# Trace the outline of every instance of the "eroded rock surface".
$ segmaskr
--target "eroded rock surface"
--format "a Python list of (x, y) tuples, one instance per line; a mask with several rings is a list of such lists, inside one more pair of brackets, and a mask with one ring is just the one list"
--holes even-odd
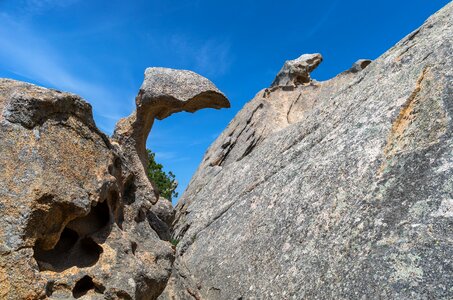
[(244, 107), (210, 148), (177, 207), (174, 238), (179, 240), (173, 275), (161, 299), (453, 299), (453, 263), (452, 225), (453, 169), (453, 3), (450, 3), (391, 49), (373, 62), (359, 60), (352, 68), (325, 82), (316, 82), (305, 76), (302, 84), (283, 73), (286, 79), (277, 78), (271, 88), (261, 91)]
[(310, 73), (319, 66), (323, 59), (321, 54), (317, 53), (315, 54), (305, 54), (296, 59), (286, 61), (284, 65), (277, 75), (274, 81), (271, 85), (271, 87), (284, 86), (295, 86), (308, 83), (311, 81)]
[[(181, 110), (193, 111), (206, 107), (228, 107), (229, 101), (208, 80), (191, 72), (165, 69), (147, 69), (144, 83), (137, 97), (137, 109), (127, 121), (121, 121), (112, 141), (97, 129), (93, 120), (91, 106), (78, 96), (8, 79), (0, 79), (0, 299), (155, 299), (165, 287), (171, 271), (175, 251), (169, 242), (170, 234), (169, 224), (175, 215), (168, 199), (160, 199), (145, 175), (140, 156), (154, 117), (162, 118)], [(170, 78), (173, 84), (161, 89), (160, 84), (167, 84)]]
[(217, 88), (211, 81), (191, 71), (162, 68), (148, 68), (145, 72), (145, 77), (136, 99), (136, 110), (129, 116), (118, 121), (112, 138), (113, 144), (117, 146), (124, 157), (125, 164), (131, 167), (133, 171), (131, 176), (128, 180), (128, 186), (133, 192), (135, 201), (126, 207), (124, 212), (125, 218), (140, 220), (147, 219), (149, 223), (162, 239), (170, 240), (170, 228), (168, 216), (174, 214), (171, 202), (164, 205), (162, 201), (168, 201), (164, 199), (159, 202), (158, 191), (148, 179), (146, 175), (147, 156), (146, 151), (146, 141), (155, 118), (162, 120), (174, 113), (183, 111), (192, 112), (205, 108), (212, 108), (217, 109), (230, 107), (229, 101)]
[(185, 70), (179, 70), (164, 68), (148, 68), (145, 72), (145, 79), (136, 98), (136, 102), (137, 110), (128, 117), (123, 119), (118, 122), (115, 129), (114, 138), (124, 147), (131, 147), (130, 152), (135, 152), (144, 162), (146, 159), (146, 140), (150, 131), (155, 118), (161, 120), (169, 116), (174, 113), (184, 111), (192, 113), (200, 109), (207, 108), (213, 108), (217, 109), (230, 107), (229, 101), (226, 98), (211, 81), (191, 71)]

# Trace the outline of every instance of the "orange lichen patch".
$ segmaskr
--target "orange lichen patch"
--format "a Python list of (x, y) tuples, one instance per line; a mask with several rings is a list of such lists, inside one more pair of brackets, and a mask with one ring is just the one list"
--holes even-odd
[[(40, 153), (49, 166), (52, 166), (55, 174), (65, 174), (65, 179), (75, 180), (73, 182), (85, 182), (90, 178), (96, 178), (97, 167), (106, 167), (100, 159), (109, 157), (106, 149), (105, 157), (101, 157), (99, 154), (100, 147), (94, 143), (88, 142), (79, 136), (89, 138), (92, 134), (87, 127), (83, 126), (72, 117), (68, 118), (68, 125), (75, 129), (79, 134), (63, 128), (55, 126), (49, 126), (46, 131), (42, 135), (43, 145), (53, 144), (58, 151), (49, 151), (49, 149), (40, 148)], [(77, 159), (83, 156), (83, 160)]]
[[(23, 256), (22, 254), (26, 254), (30, 250), (23, 250), (21, 254), (16, 252), (10, 255), (0, 256), (0, 299), (42, 299), (44, 295), (42, 292), (45, 282), (43, 279), (36, 276), (37, 275), (30, 266), (33, 263), (30, 260), (28, 255)], [(21, 259), (17, 259), (20, 255)]]
[(389, 156), (394, 155), (398, 148), (398, 143), (401, 139), (404, 132), (416, 117), (414, 110), (417, 105), (419, 100), (417, 96), (420, 92), (422, 87), (422, 83), (428, 70), (428, 67), (425, 67), (422, 72), (417, 81), (415, 88), (409, 97), (404, 104), (398, 116), (392, 125), (391, 132), (388, 138), (386, 146), (384, 150), (384, 155)]
[(157, 258), (149, 252), (139, 252), (137, 255), (137, 256), (142, 263), (150, 266), (155, 265)]
[(11, 288), (10, 284), (5, 268), (2, 266), (0, 266), (0, 299), (6, 299), (9, 293)]
[(441, 92), (439, 85), (433, 84), (434, 80), (434, 76), (429, 67), (425, 67), (418, 78), (413, 91), (405, 102), (398, 115), (391, 127), (384, 150), (384, 156), (385, 160), (381, 165), (378, 171), (378, 175), (382, 174), (388, 165), (390, 160), (397, 154), (422, 149), (439, 142), (439, 139), (446, 131), (447, 122), (445, 109), (442, 101)]
[(108, 273), (111, 271), (112, 265), (116, 260), (117, 255), (117, 251), (109, 246), (108, 244), (103, 244), (102, 247), (103, 248), (103, 252), (101, 256), (100, 261), (101, 268), (103, 272)]
[(50, 270), (45, 270), (41, 271), (41, 275), (47, 279), (48, 280), (57, 280), (63, 278), (69, 278), (74, 276), (80, 274), (80, 268), (79, 268), (76, 266), (70, 268), (60, 272), (58, 272)]

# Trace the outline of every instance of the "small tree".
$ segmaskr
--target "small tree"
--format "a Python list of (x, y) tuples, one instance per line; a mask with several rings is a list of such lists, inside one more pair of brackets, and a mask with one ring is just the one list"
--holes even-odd
[(173, 197), (178, 197), (178, 193), (176, 191), (178, 184), (175, 178), (175, 176), (170, 170), (167, 174), (163, 169), (163, 165), (156, 162), (155, 159), (155, 154), (151, 150), (147, 149), (148, 158), (147, 173), (148, 178), (155, 184), (158, 189), (159, 194), (163, 197), (171, 201)]

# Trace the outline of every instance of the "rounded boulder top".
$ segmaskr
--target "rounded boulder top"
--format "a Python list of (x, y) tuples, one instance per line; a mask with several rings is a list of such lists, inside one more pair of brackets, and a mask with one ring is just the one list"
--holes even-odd
[(145, 70), (145, 77), (139, 92), (144, 96), (139, 97), (142, 103), (137, 103), (138, 106), (151, 102), (157, 98), (171, 98), (182, 102), (186, 102), (195, 98), (202, 98), (201, 95), (209, 95), (210, 103), (209, 107), (219, 108), (228, 107), (230, 106), (229, 101), (221, 91), (208, 79), (194, 72), (187, 70), (180, 70), (158, 67), (152, 67)]

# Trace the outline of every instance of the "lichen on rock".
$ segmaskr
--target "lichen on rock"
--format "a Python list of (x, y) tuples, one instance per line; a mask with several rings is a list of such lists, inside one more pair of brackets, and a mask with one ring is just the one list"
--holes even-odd
[(179, 240), (171, 281), (159, 299), (453, 299), (452, 228), (451, 210), (453, 165), (453, 55), (453, 3), (449, 3), (416, 30), (374, 61), (359, 60), (348, 70), (327, 81), (316, 81), (310, 78), (309, 70), (318, 65), (321, 58), (307, 62), (306, 57), (285, 63), (271, 87), (260, 91), (235, 117), (207, 151), (202, 162), (176, 207), (173, 238)]
[[(165, 287), (170, 274), (175, 251), (170, 242), (169, 224), (174, 215), (173, 208), (168, 200), (160, 199), (147, 178), (140, 160), (140, 152), (145, 143), (154, 118), (163, 118), (175, 112), (184, 110), (193, 112), (204, 107), (229, 107), (229, 101), (210, 81), (192, 72), (151, 68), (146, 71), (145, 81), (137, 97), (137, 110), (125, 122), (120, 122), (112, 141), (97, 129), (92, 116), (91, 106), (79, 96), (8, 79), (0, 79), (0, 219), (0, 299), (68, 299), (86, 296), (92, 299), (156, 299)], [(131, 124), (127, 129), (124, 124)]]

